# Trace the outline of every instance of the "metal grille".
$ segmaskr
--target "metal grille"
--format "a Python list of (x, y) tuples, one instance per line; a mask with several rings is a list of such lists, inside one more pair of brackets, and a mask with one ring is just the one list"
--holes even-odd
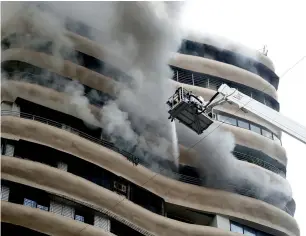
[(67, 206), (68, 205), (63, 205), (62, 210), (62, 215), (66, 217), (72, 218), (73, 220), (74, 216), (74, 212), (75, 212), (73, 207)]
[(107, 231), (110, 231), (110, 221), (107, 217), (99, 215), (95, 215), (94, 218), (94, 226), (101, 228), (102, 228)]
[(58, 169), (60, 169), (64, 171), (67, 171), (68, 169), (68, 165), (67, 164), (62, 162), (58, 162), (58, 166), (57, 164)]
[(6, 144), (5, 148), (5, 152), (4, 155), (9, 156), (14, 156), (14, 146), (11, 144)]
[(9, 197), (10, 189), (9, 188), (5, 186), (1, 186), (1, 200), (6, 201), (10, 200), (9, 199)]
[(79, 215), (75, 215), (75, 220), (79, 221), (84, 222), (84, 217)]
[(24, 199), (24, 204), (25, 206), (29, 206), (33, 208), (36, 208), (37, 204), (35, 201), (25, 198)]
[(62, 210), (63, 206), (60, 204), (56, 202), (52, 201), (50, 203), (50, 212), (52, 212), (56, 214), (62, 215)]
[(39, 205), (38, 203), (37, 207), (38, 209), (46, 211), (49, 211), (49, 208), (45, 206)]

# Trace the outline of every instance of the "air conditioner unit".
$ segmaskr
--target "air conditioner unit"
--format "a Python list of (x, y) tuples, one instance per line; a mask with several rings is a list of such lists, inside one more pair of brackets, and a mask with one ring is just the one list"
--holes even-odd
[(114, 181), (114, 188), (119, 191), (125, 193), (127, 192), (127, 188), (126, 185), (124, 185), (118, 182)]

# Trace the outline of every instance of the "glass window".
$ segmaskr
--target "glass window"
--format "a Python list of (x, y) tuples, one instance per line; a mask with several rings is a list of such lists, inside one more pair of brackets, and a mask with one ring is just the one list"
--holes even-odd
[(36, 208), (36, 202), (32, 200), (24, 198), (24, 205), (29, 206), (35, 208)]
[(249, 123), (245, 121), (243, 121), (238, 119), (238, 126), (245, 129), (251, 129), (249, 127)]
[(264, 129), (262, 129), (262, 135), (268, 138), (273, 139), (272, 134), (271, 132)]
[(244, 235), (255, 236), (256, 236), (256, 231), (253, 229), (246, 227), (244, 227)]
[(257, 125), (250, 124), (251, 130), (259, 134), (261, 134), (261, 130), (260, 127), (256, 126)]
[(84, 217), (79, 215), (75, 215), (75, 220), (79, 221), (84, 222)]
[(242, 233), (243, 235), (243, 229), (240, 225), (233, 223), (231, 223), (230, 227), (232, 232)]
[(237, 126), (237, 120), (234, 118), (218, 114), (218, 120), (222, 122), (236, 126)]

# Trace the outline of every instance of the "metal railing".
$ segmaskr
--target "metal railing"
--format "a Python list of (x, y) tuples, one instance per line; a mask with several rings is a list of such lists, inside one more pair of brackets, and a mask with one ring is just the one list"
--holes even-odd
[(285, 176), (285, 173), (281, 170), (275, 166), (261, 159), (250, 155), (235, 151), (232, 152), (237, 159), (242, 160), (255, 164), (273, 172), (282, 176)]
[(236, 83), (235, 82), (213, 76), (206, 74), (199, 73), (172, 66), (171, 67), (173, 71), (173, 75), (172, 79), (178, 82), (192, 85), (210, 89), (214, 90), (218, 90), (219, 87), (224, 83), (228, 84), (230, 87), (235, 88), (241, 92), (263, 104), (275, 110), (279, 110), (279, 104), (275, 99), (268, 95), (263, 93), (263, 92), (247, 86)]
[(14, 111), (5, 111), (1, 110), (1, 116), (17, 116), (26, 119), (34, 120), (43, 123), (62, 129), (74, 134), (105, 147), (121, 154), (127, 158), (127, 159), (135, 164), (138, 164), (139, 160), (139, 158), (127, 152), (126, 151), (116, 147), (113, 143), (105, 140), (96, 138), (89, 135), (85, 133), (64, 124), (54, 121), (38, 116), (22, 112)]
[[(221, 187), (211, 186), (205, 186), (205, 180), (202, 178), (198, 178), (184, 175), (172, 170), (167, 169), (158, 164), (157, 163), (157, 168), (152, 168), (152, 163), (149, 163), (145, 158), (141, 159), (126, 151), (115, 146), (115, 144), (109, 141), (95, 138), (84, 133), (80, 131), (66, 125), (44, 118), (26, 113), (15, 111), (5, 111), (1, 110), (1, 116), (17, 116), (26, 119), (34, 120), (40, 122), (59, 128), (65, 127), (65, 130), (86, 139), (103, 146), (123, 155), (131, 162), (136, 165), (140, 164), (145, 167), (152, 170), (158, 174), (173, 178), (186, 183), (200, 186), (209, 187), (221, 190), (226, 190), (237, 193), (241, 195), (247, 196), (253, 198), (259, 199), (256, 189), (255, 190), (250, 188), (239, 187), (234, 184), (226, 184)], [(264, 199), (264, 201), (273, 205), (274, 198), (269, 199)], [(291, 215), (293, 215), (288, 208), (282, 209)], [(70, 129), (66, 129), (68, 127)]]

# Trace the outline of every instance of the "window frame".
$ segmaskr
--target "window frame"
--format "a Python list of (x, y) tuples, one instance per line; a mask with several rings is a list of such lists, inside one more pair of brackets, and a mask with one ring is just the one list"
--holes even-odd
[[(236, 118), (232, 116), (228, 116), (221, 113), (217, 113), (217, 120), (223, 123), (235, 126), (237, 126), (237, 118)], [(232, 120), (230, 119), (235, 120), (236, 125), (233, 125), (235, 124), (229, 122), (229, 120)], [(222, 120), (218, 117), (222, 116), (226, 119)]]
[[(261, 131), (263, 136), (268, 138), (272, 140), (273, 140), (273, 133), (270, 131), (266, 129), (262, 128), (262, 130)], [(266, 134), (270, 134), (270, 136), (266, 135), (265, 136), (265, 132)]]
[[(237, 127), (250, 130), (250, 122), (248, 122), (248, 121), (243, 119), (237, 118)], [(242, 122), (247, 124), (248, 126), (248, 128), (247, 128), (240, 126), (239, 127), (239, 122)]]
[[(250, 123), (250, 130), (260, 135), (262, 135), (262, 128), (260, 126), (253, 123)], [(252, 126), (258, 128), (259, 129), (259, 133), (252, 129)]]

